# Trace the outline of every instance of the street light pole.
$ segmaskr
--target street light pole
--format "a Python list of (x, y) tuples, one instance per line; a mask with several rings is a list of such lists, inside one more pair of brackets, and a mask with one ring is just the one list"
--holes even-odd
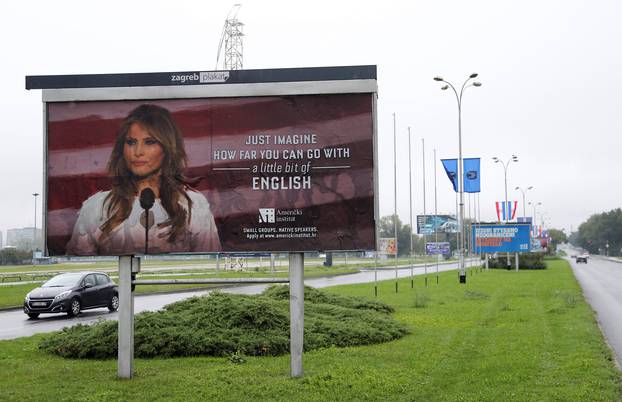
[[(540, 202), (534, 203), (530, 202), (527, 204), (532, 205), (533, 209), (532, 225), (534, 225), (534, 229), (535, 231), (535, 224), (537, 223), (536, 212), (536, 208), (538, 205), (542, 205), (542, 203)], [(536, 237), (536, 233), (534, 232), (534, 238)]]
[(516, 190), (520, 190), (522, 194), (523, 200), (523, 220), (526, 220), (526, 209), (525, 196), (526, 192), (534, 188), (532, 187), (534, 186), (529, 186), (529, 187), (523, 190), (522, 188), (517, 186), (515, 189)]
[(535, 224), (537, 222), (536, 215), (536, 208), (538, 205), (542, 205), (542, 203), (540, 202), (534, 203), (530, 202), (527, 204), (532, 205), (533, 211), (533, 223)]
[(36, 233), (37, 227), (37, 197), (40, 193), (33, 193), (34, 199), (34, 223), (33, 244), (33, 251), (36, 251), (37, 245), (36, 239), (37, 237), (37, 231)]
[(504, 207), (505, 215), (505, 220), (506, 224), (509, 220), (508, 218), (510, 214), (509, 213), (508, 197), (507, 186), (507, 170), (511, 162), (518, 162), (518, 159), (516, 155), (512, 155), (512, 157), (506, 162), (502, 161), (497, 156), (492, 158), (495, 163), (501, 163), (503, 167), (504, 171), (505, 191), (505, 203)]
[(470, 81), (477, 77), (478, 73), (473, 73), (463, 83), (459, 93), (451, 83), (438, 76), (433, 78), (435, 81), (442, 82), (446, 84), (440, 88), (443, 90), (452, 89), (456, 97), (458, 109), (458, 173), (457, 177), (459, 197), (459, 213), (458, 217), (460, 240), (459, 269), (459, 283), (466, 283), (466, 276), (464, 252), (465, 251), (464, 242), (464, 199), (463, 176), (462, 141), (461, 126), (462, 97), (465, 89), (472, 86), (479, 87), (483, 84), (477, 81)]
[[(507, 170), (511, 162), (518, 162), (518, 159), (516, 155), (512, 155), (507, 162), (502, 161), (497, 157), (492, 158), (495, 163), (501, 163), (503, 167), (504, 171), (505, 193), (505, 201), (503, 210), (505, 217), (505, 223), (508, 223), (510, 215), (510, 206), (508, 205), (507, 180)], [(510, 259), (510, 254), (508, 251), (507, 256), (507, 266), (509, 270), (511, 266)], [(518, 272), (518, 261), (516, 265), (516, 269)]]

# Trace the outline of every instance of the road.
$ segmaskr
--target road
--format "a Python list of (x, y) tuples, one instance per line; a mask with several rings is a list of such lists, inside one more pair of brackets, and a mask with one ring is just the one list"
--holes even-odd
[[(574, 258), (569, 260), (575, 275), (583, 290), (586, 299), (597, 314), (597, 319), (604, 335), (614, 352), (618, 367), (622, 366), (622, 321), (621, 317), (622, 313), (622, 263), (610, 261), (604, 258), (596, 256), (591, 256), (588, 263), (576, 263)], [(570, 255), (576, 252), (566, 250)]]
[[(65, 327), (80, 324), (88, 324), (101, 320), (118, 320), (118, 312), (111, 313), (106, 309), (96, 309), (82, 312), (78, 317), (70, 318), (63, 314), (43, 315), (37, 320), (30, 319), (20, 310), (5, 311), (0, 313), (0, 339), (10, 339), (60, 330)], [(140, 295), (135, 297), (135, 313), (146, 311), (156, 311), (168, 304), (194, 296), (208, 295), (208, 290), (151, 295)], [(305, 280), (305, 285), (319, 288), (340, 285), (374, 282), (375, 274), (373, 270), (366, 270), (358, 273)], [(223, 288), (222, 291), (239, 294), (257, 294), (264, 290), (268, 285), (249, 285)], [(395, 278), (395, 269), (390, 269), (377, 270), (377, 277), (379, 281)], [(445, 271), (457, 268), (457, 263), (439, 264), (439, 271)], [(400, 268), (398, 272), (398, 277), (409, 277), (411, 272), (410, 268)], [(425, 271), (424, 265), (417, 265), (414, 270), (414, 275), (423, 275)], [(431, 282), (436, 270), (436, 265), (428, 265), (428, 274)]]

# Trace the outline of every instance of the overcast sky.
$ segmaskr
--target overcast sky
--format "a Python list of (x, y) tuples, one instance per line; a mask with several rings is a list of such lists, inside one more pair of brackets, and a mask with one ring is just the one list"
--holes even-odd
[[(398, 213), (403, 221), (409, 221), (408, 126), (412, 133), (413, 214), (423, 212), (421, 138), (426, 140), (427, 211), (434, 211), (433, 148), (439, 159), (458, 156), (457, 109), (455, 97), (431, 79), (438, 74), (458, 86), (471, 72), (477, 72), (483, 87), (467, 89), (463, 101), (463, 157), (482, 157), (481, 217), (485, 220), (496, 219), (494, 202), (504, 199), (504, 174), (502, 166), (491, 161), (494, 155), (506, 161), (515, 153), (520, 161), (507, 169), (509, 199), (519, 201), (519, 212), (522, 216), (522, 197), (515, 187), (535, 187), (527, 193), (527, 201), (543, 203), (536, 212), (544, 214), (549, 227), (574, 229), (591, 215), (621, 206), (620, 155), (622, 148), (622, 54), (620, 50), (622, 3), (616, 0), (424, 1), (243, 1), (238, 17), (245, 25), (244, 68), (304, 67), (373, 64), (378, 66), (378, 112), (381, 215), (393, 214), (393, 112), (397, 119)], [(34, 192), (42, 193), (43, 171), (43, 135), (41, 91), (25, 91), (25, 75), (115, 73), (208, 70), (214, 69), (218, 44), (226, 15), (234, 1), (54, 1), (1, 2), (0, 6), (1, 70), (0, 79), (0, 170), (3, 184), (0, 199), (0, 230), (34, 225)], [(454, 213), (455, 197), (441, 164), (437, 162), (438, 212)], [(41, 226), (41, 203), (39, 198), (37, 224)]]

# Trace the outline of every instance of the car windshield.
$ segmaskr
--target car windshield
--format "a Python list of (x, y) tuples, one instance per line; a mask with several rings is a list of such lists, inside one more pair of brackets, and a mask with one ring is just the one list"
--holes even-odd
[(42, 285), (42, 287), (68, 287), (75, 286), (79, 281), (82, 277), (82, 274), (76, 273), (69, 273), (67, 274), (62, 274), (54, 277)]

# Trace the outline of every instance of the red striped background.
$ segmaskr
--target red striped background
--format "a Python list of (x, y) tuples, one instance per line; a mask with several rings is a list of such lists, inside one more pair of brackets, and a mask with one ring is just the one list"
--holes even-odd
[[(168, 108), (182, 131), (189, 160), (186, 175), (208, 199), (215, 217), (224, 251), (300, 251), (374, 248), (373, 187), (372, 94), (347, 94), (271, 97), (167, 100), (147, 101)], [(83, 201), (95, 192), (109, 189), (111, 181), (106, 175), (106, 167), (119, 125), (128, 112), (145, 101), (110, 101), (55, 103), (48, 105), (48, 182), (47, 239), (49, 255), (62, 255)], [(313, 166), (350, 165), (351, 169), (311, 171), (312, 188), (307, 190), (252, 191), (250, 172), (234, 171), (214, 171), (214, 167), (252, 166), (262, 161), (213, 161), (213, 150), (301, 149), (349, 147), (351, 158), (327, 160), (323, 158), (311, 161)], [(242, 226), (258, 226), (258, 208), (300, 208), (304, 210), (303, 223), (299, 222), (295, 226), (312, 225), (319, 227), (320, 236), (314, 239), (250, 241), (241, 234)], [(249, 135), (303, 134), (315, 133), (319, 144), (309, 145), (250, 146), (243, 144)]]

